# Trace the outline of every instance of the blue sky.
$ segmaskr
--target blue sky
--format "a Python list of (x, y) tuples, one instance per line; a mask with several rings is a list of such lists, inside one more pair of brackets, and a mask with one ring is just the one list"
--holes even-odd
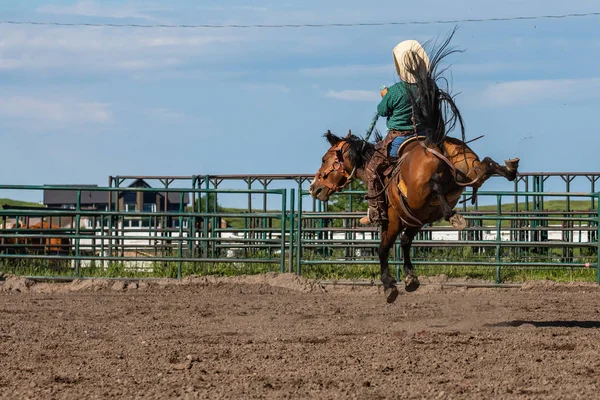
[[(377, 106), (379, 86), (396, 82), (391, 51), (398, 42), (413, 38), (423, 41), (447, 34), (453, 25), (415, 25), (376, 27), (284, 29), (170, 29), (98, 28), (0, 25), (0, 125), (3, 165), (2, 184), (92, 183), (106, 185), (108, 175), (175, 175), (257, 173), (314, 173), (327, 146), (321, 136), (324, 131), (364, 133)], [(453, 90), (460, 93), (457, 102), (465, 117), (468, 137), (486, 136), (472, 145), (480, 157), (490, 156), (498, 161), (519, 155), (522, 171), (599, 171), (597, 119), (600, 108), (600, 53), (599, 16), (567, 19), (478, 23), (462, 23), (453, 43), (467, 52), (451, 56)], [(597, 0), (484, 1), (480, 0), (407, 2), (381, 0), (373, 4), (351, 0), (289, 2), (271, 1), (85, 1), (5, 1), (0, 7), (0, 19), (106, 23), (227, 24), (365, 22), (481, 18), (600, 11)], [(378, 128), (386, 129), (382, 119)]]

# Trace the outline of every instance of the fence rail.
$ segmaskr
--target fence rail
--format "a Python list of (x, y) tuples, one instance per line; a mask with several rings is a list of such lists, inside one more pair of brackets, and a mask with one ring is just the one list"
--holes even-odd
[[(310, 175), (222, 175), (217, 176), (163, 177), (111, 177), (109, 187), (0, 185), (0, 199), (7, 193), (41, 192), (46, 190), (75, 192), (75, 201), (71, 208), (6, 207), (0, 211), (0, 270), (39, 275), (96, 276), (181, 276), (194, 273), (234, 273), (252, 265), (250, 272), (272, 270), (295, 272), (299, 274), (323, 274), (324, 267), (371, 269), (377, 263), (378, 232), (376, 228), (359, 226), (358, 220), (364, 212), (354, 210), (357, 201), (365, 193), (353, 187), (333, 199), (348, 199), (346, 208), (335, 212), (331, 210), (331, 204), (312, 199), (306, 190)], [(595, 269), (596, 280), (600, 283), (599, 241), (600, 217), (598, 206), (600, 194), (594, 190), (600, 174), (592, 173), (521, 174), (510, 190), (479, 192), (477, 202), (469, 208), (466, 203), (458, 208), (468, 221), (468, 228), (459, 233), (442, 222), (427, 226), (414, 239), (413, 262), (419, 268), (479, 268), (493, 271), (496, 282), (504, 281), (506, 272), (516, 269)], [(123, 197), (134, 192), (138, 200), (148, 194), (157, 198), (178, 198), (168, 209), (166, 199), (152, 211), (124, 208)], [(82, 200), (82, 193), (108, 192), (108, 203), (101, 207), (89, 207)], [(130, 179), (158, 179), (164, 187), (120, 187)], [(403, 259), (397, 243), (390, 260), (399, 278)], [(550, 178), (562, 180), (567, 190), (556, 192), (543, 191)], [(571, 191), (577, 179), (589, 182), (591, 192)], [(563, 209), (548, 210), (545, 206), (558, 198)], [(242, 205), (234, 208), (220, 205), (234, 198)], [(239, 184), (237, 188), (224, 188), (226, 182)], [(172, 187), (176, 181), (190, 187)], [(273, 189), (274, 181), (286, 187)]]

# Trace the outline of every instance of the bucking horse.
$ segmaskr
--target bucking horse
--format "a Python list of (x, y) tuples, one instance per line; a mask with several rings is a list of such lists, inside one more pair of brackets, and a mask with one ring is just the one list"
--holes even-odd
[[(519, 158), (507, 160), (504, 167), (487, 156), (482, 161), (465, 141), (463, 120), (452, 96), (438, 85), (441, 75), (437, 70), (441, 61), (454, 51), (448, 48), (451, 35), (434, 53), (429, 71), (414, 71), (417, 77), (415, 92), (411, 97), (413, 105), (413, 118), (418, 119), (425, 128), (423, 136), (416, 136), (406, 141), (400, 149), (397, 162), (391, 171), (382, 178), (387, 198), (388, 220), (382, 223), (378, 253), (381, 270), (381, 278), (388, 303), (394, 303), (399, 293), (395, 281), (390, 274), (388, 260), (390, 251), (400, 233), (405, 279), (405, 289), (409, 292), (415, 291), (420, 284), (410, 259), (410, 250), (414, 237), (424, 225), (443, 219), (451, 222), (459, 229), (465, 229), (465, 220), (453, 210), (466, 187), (472, 187), (474, 202), (477, 191), (492, 175), (500, 175), (511, 181), (517, 177)], [(377, 146), (350, 133), (344, 137), (339, 137), (329, 131), (324, 135), (331, 146), (322, 158), (322, 164), (310, 186), (310, 195), (322, 201), (327, 201), (333, 193), (341, 191), (356, 178), (366, 183), (366, 165), (376, 151), (381, 151)], [(462, 140), (446, 135), (458, 124), (462, 132)]]

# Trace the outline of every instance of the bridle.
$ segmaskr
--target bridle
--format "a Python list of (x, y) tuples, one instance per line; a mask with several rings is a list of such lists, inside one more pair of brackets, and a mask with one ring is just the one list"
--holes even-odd
[[(343, 153), (342, 149), (346, 141), (341, 141), (331, 149), (327, 152), (335, 152), (335, 159), (331, 165), (323, 171), (318, 173), (317, 176), (321, 181), (323, 185), (333, 191), (340, 191), (347, 187), (350, 183), (354, 180), (356, 171), (356, 165), (353, 168), (350, 174), (344, 169), (343, 164)], [(346, 181), (343, 185), (335, 185), (326, 180), (327, 176), (333, 171), (338, 172), (343, 174)]]

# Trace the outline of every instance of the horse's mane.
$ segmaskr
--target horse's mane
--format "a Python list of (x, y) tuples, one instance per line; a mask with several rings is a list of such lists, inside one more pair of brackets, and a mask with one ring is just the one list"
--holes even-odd
[(450, 89), (448, 80), (443, 75), (448, 67), (441, 68), (440, 65), (445, 58), (454, 53), (463, 51), (449, 46), (452, 38), (457, 30), (456, 26), (445, 40), (438, 47), (437, 43), (425, 42), (424, 47), (431, 56), (429, 69), (418, 67), (422, 62), (415, 52), (410, 53), (414, 60), (408, 66), (409, 72), (415, 76), (414, 91), (408, 90), (412, 104), (415, 119), (421, 123), (426, 132), (427, 143), (440, 146), (446, 135), (456, 127), (457, 123), (460, 127), (463, 143), (465, 139), (465, 128), (461, 114), (456, 105)]
[[(368, 142), (357, 136), (352, 134), (346, 137), (340, 137), (328, 131), (323, 135), (332, 146), (342, 141), (344, 141), (349, 144), (349, 150), (348, 157), (351, 163), (357, 168), (363, 168), (371, 158), (374, 151), (375, 151), (373, 143)], [(376, 140), (381, 140), (381, 135), (376, 131)]]

